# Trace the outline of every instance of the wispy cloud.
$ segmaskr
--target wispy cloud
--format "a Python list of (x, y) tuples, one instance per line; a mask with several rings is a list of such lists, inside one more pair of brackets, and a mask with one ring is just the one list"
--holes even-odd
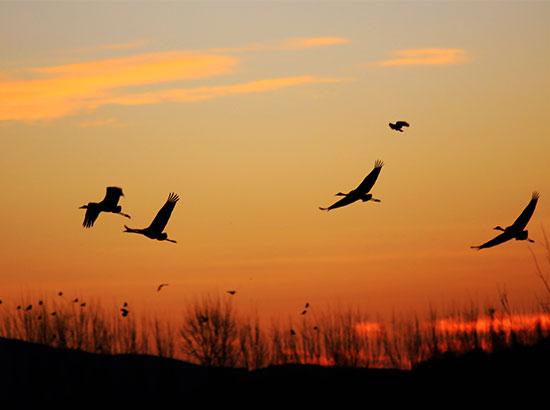
[(376, 65), (387, 67), (407, 66), (430, 65), (450, 65), (464, 63), (468, 61), (468, 57), (466, 52), (464, 49), (454, 48), (427, 48), (423, 49), (408, 49), (395, 51), (393, 58), (377, 62)]
[(209, 100), (220, 97), (241, 94), (249, 94), (276, 91), (280, 89), (311, 84), (319, 84), (334, 83), (350, 81), (350, 78), (332, 78), (313, 76), (295, 76), (293, 77), (288, 77), (265, 79), (243, 83), (232, 84), (228, 85), (203, 87), (189, 88), (181, 88), (143, 93), (134, 93), (111, 97), (101, 101), (101, 105), (109, 104), (126, 105), (135, 105), (154, 104), (164, 102), (192, 102)]
[(255, 43), (239, 47), (217, 48), (210, 49), (209, 51), (214, 52), (232, 53), (241, 52), (279, 51), (301, 50), (313, 48), (341, 45), (350, 43), (349, 39), (341, 37), (301, 37), (297, 38), (291, 38), (275, 43)]
[(166, 52), (162, 53), (141, 54), (127, 57), (88, 61), (79, 63), (29, 69), (26, 74), (34, 74), (34, 78), (28, 80), (3, 78), (0, 82), (0, 120), (29, 121), (59, 118), (82, 110), (100, 106), (106, 100), (125, 88), (210, 77), (231, 72), (239, 61), (235, 57), (212, 54), (194, 54), (179, 52)]
[[(264, 79), (228, 85), (195, 87), (182, 87), (180, 82), (214, 77), (234, 72), (240, 61), (237, 57), (228, 55), (229, 49), (223, 55), (220, 49), (194, 52), (175, 51), (137, 54), (123, 57), (99, 59), (60, 65), (29, 68), (20, 71), (18, 78), (0, 72), (0, 121), (20, 121), (24, 122), (55, 119), (110, 104), (127, 105), (153, 104), (167, 101), (178, 102), (202, 101), (229, 95), (259, 93), (308, 84), (318, 84), (345, 80), (306, 75)], [(292, 38), (272, 45), (251, 45), (232, 51), (259, 50), (295, 50), (347, 43), (347, 39), (336, 37)], [(117, 50), (135, 47), (137, 43), (104, 46)], [(91, 123), (82, 126), (97, 126)]]
[(306, 38), (292, 38), (284, 41), (279, 45), (279, 49), (284, 50), (297, 50), (318, 47), (324, 47), (328, 46), (341, 45), (350, 43), (350, 39), (339, 37), (310, 37)]

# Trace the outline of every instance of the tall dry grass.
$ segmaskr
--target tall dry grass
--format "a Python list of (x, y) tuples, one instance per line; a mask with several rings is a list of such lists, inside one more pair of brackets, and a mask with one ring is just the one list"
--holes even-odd
[(79, 303), (52, 298), (40, 301), (22, 300), (16, 303), (5, 301), (0, 306), (0, 336), (53, 346), (109, 354), (125, 353), (158, 355), (164, 357), (174, 357), (209, 366), (243, 367), (253, 369), (273, 364), (300, 363), (341, 366), (409, 368), (417, 363), (445, 352), (486, 351), (536, 343), (542, 339), (550, 337), (550, 316), (546, 311), (534, 314), (514, 312), (505, 293), (500, 294), (500, 306), (481, 309), (473, 304), (463, 309), (441, 314), (431, 308), (425, 317), (402, 317), (395, 315), (388, 320), (372, 319), (358, 308), (330, 309), (301, 316), (298, 320), (273, 321), (270, 326), (262, 325), (257, 317), (246, 317), (238, 312), (231, 298), (219, 297), (204, 297), (188, 304), (179, 321), (168, 322), (156, 317), (129, 315), (123, 318), (118, 310), (105, 309), (99, 302), (91, 302), (81, 307)]
[(133, 313), (124, 318), (118, 309), (106, 309), (98, 301), (76, 302), (63, 296), (36, 298), (24, 297), (17, 301), (3, 301), (0, 305), (0, 336), (58, 347), (108, 354), (128, 353), (157, 355), (162, 357), (177, 358), (209, 366), (243, 367), (253, 369), (275, 364), (295, 363), (340, 366), (409, 368), (418, 363), (446, 352), (490, 351), (535, 343), (550, 336), (550, 243), (543, 229), (545, 256), (546, 262), (540, 263), (531, 247), (536, 273), (540, 280), (543, 291), (534, 313), (521, 312), (511, 305), (506, 290), (499, 289), (499, 305), (481, 307), (473, 303), (460, 309), (443, 312), (430, 308), (426, 315), (402, 316), (394, 315), (386, 321), (380, 318), (373, 319), (359, 308), (342, 308), (318, 310), (284, 321), (272, 321), (270, 325), (261, 322), (257, 316), (249, 317), (242, 315), (235, 307), (233, 298), (221, 296), (204, 297), (186, 305), (178, 322), (153, 315), (137, 316)]

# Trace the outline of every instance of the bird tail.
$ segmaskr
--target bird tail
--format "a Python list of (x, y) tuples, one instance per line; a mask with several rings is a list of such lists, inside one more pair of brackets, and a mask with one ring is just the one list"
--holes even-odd
[(140, 233), (140, 230), (138, 229), (129, 228), (128, 226), (124, 225), (125, 231), (123, 232), (134, 233)]
[(478, 251), (482, 249), (482, 247), (480, 246), (472, 246), (469, 248), (473, 249), (477, 249)]
[(327, 208), (319, 207), (320, 210), (324, 211), (328, 211), (331, 209)]

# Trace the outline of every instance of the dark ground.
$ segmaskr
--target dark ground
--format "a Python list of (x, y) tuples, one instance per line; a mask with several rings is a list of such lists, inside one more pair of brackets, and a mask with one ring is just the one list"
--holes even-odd
[(540, 408), (550, 408), (550, 340), (544, 340), (535, 346), (510, 348), (489, 354), (475, 351), (459, 356), (447, 355), (420, 364), (411, 371), (384, 369), (367, 369), (297, 365), (274, 366), (254, 371), (202, 367), (176, 360), (137, 355), (102, 355), (55, 348), (24, 342), (0, 338), (0, 409), (5, 404), (25, 405), (54, 403), (58, 407), (80, 408), (87, 404), (170, 402), (174, 405), (199, 402), (204, 404), (223, 401), (234, 404), (256, 403), (260, 409), (272, 401), (293, 403), (297, 400), (315, 403), (345, 399), (363, 404), (381, 400), (389, 404), (406, 401), (432, 400), (436, 397), (454, 400), (467, 400), (482, 397), (524, 397), (542, 402)]

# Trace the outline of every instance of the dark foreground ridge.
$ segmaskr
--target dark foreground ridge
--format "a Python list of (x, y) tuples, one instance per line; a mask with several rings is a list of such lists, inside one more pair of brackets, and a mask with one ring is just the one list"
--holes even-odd
[(253, 371), (229, 368), (209, 368), (171, 359), (140, 355), (104, 355), (51, 347), (9, 339), (0, 338), (0, 404), (13, 403), (49, 403), (64, 404), (110, 400), (118, 402), (151, 402), (167, 401), (178, 404), (187, 404), (192, 400), (200, 400), (203, 404), (214, 401), (247, 402), (303, 399), (315, 401), (344, 398), (348, 400), (382, 399), (386, 401), (431, 397), (444, 394), (448, 397), (519, 395), (546, 400), (550, 378), (550, 340), (546, 339), (534, 346), (510, 348), (490, 354), (475, 350), (461, 355), (442, 355), (416, 366), (413, 370), (351, 368), (296, 364), (273, 366)]

